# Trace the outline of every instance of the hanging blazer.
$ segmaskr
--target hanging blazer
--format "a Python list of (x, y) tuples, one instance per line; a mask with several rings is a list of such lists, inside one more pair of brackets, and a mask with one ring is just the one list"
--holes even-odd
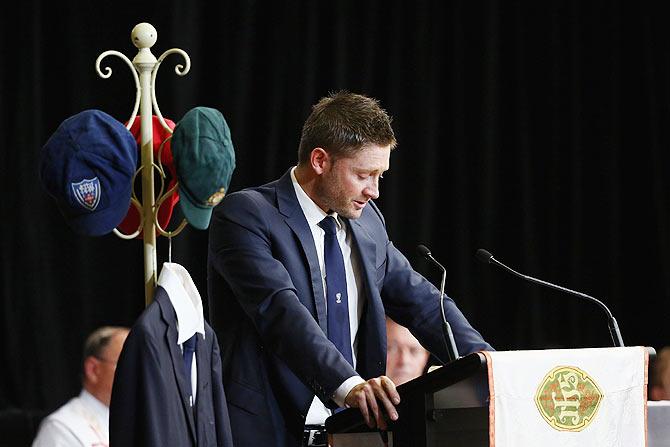
[(231, 429), (222, 381), (221, 359), (216, 335), (210, 326), (205, 322), (205, 338), (199, 333), (196, 353), (197, 365), (197, 383), (196, 404), (192, 409), (189, 404), (188, 384), (182, 371), (182, 354), (177, 341), (177, 322), (176, 315), (165, 289), (157, 287), (154, 300), (143, 312), (133, 326), (126, 340), (118, 362), (113, 386), (110, 410), (110, 445), (120, 447), (136, 446), (141, 447), (232, 446)]

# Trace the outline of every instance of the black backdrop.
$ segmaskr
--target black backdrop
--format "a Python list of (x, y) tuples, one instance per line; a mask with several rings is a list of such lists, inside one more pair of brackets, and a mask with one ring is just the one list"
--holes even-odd
[[(37, 174), (38, 151), (62, 120), (87, 108), (99, 108), (124, 121), (133, 107), (134, 87), (128, 68), (117, 58), (104, 60), (115, 72), (108, 81), (97, 77), (93, 64), (100, 53), (111, 48), (134, 58), (129, 32), (138, 22), (149, 21), (159, 30), (155, 56), (175, 46), (191, 55), (192, 71), (182, 79), (172, 71), (181, 58), (170, 55), (159, 72), (156, 97), (164, 115), (176, 121), (194, 105), (221, 109), (231, 128), (238, 159), (231, 190), (272, 180), (294, 162), (301, 125), (314, 102), (330, 91), (343, 88), (377, 97), (392, 115), (399, 142), (378, 203), (385, 214), (392, 239), (422, 274), (437, 282), (438, 274), (415, 255), (416, 244), (427, 244), (448, 270), (447, 291), (496, 349), (608, 346), (610, 342), (604, 315), (595, 305), (528, 284), (474, 260), (475, 249), (482, 247), (523, 272), (597, 296), (610, 305), (628, 345), (662, 346), (669, 343), (670, 241), (668, 161), (670, 110), (670, 29), (662, 2), (584, 1), (547, 2), (473, 1), (231, 2), (41, 2), (28, 0), (14, 3), (12, 13), (3, 13), (1, 32), (0, 113), (2, 215), (0, 410), (49, 411), (77, 392), (80, 345), (87, 332), (102, 324), (131, 325), (144, 306), (142, 247), (140, 241), (123, 241), (112, 235), (90, 239), (72, 233), (40, 185)], [(189, 228), (173, 241), (173, 260), (189, 268), (205, 300), (206, 294), (206, 232)], [(159, 239), (159, 263), (166, 259), (167, 245)]]

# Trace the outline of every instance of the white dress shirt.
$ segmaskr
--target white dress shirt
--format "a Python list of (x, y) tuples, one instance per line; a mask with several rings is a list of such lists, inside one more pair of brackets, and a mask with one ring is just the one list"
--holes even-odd
[[(165, 289), (175, 311), (177, 319), (178, 335), (177, 343), (183, 353), (183, 343), (197, 333), (205, 337), (202, 299), (188, 271), (181, 264), (171, 263), (164, 263), (157, 284)], [(192, 359), (191, 378), (192, 401), (191, 406), (195, 404), (197, 389), (197, 360), (195, 354)]]
[[(361, 292), (363, 288), (359, 255), (352, 250), (352, 236), (336, 213), (332, 213), (337, 223), (337, 237), (343, 256), (347, 286), (349, 319), (353, 360), (354, 369), (357, 363), (357, 349), (358, 341), (357, 336), (360, 318), (362, 314), (365, 298)], [(313, 237), (319, 262), (325, 298), (326, 292), (324, 253), (324, 238), (325, 232), (318, 224), (328, 215), (307, 195), (298, 182), (294, 174), (295, 166), (291, 171), (291, 177), (298, 201), (307, 221)], [(322, 425), (332, 412), (315, 396), (306, 417), (306, 424), (315, 425)], [(332, 398), (338, 405), (343, 406), (345, 398), (354, 386), (365, 381), (357, 375), (348, 379), (337, 388)]]
[(72, 399), (44, 419), (40, 425), (37, 435), (33, 442), (32, 447), (109, 447), (109, 408), (85, 390), (82, 390), (79, 396)]

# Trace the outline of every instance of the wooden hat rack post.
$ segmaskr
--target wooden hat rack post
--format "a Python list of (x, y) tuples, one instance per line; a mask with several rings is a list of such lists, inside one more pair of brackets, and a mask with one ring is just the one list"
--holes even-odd
[[(114, 228), (114, 234), (124, 239), (133, 239), (143, 232), (144, 260), (145, 305), (150, 304), (153, 298), (157, 276), (156, 232), (171, 239), (185, 228), (187, 223), (185, 218), (175, 230), (169, 232), (162, 228), (158, 221), (158, 208), (163, 201), (177, 190), (178, 183), (168, 191), (164, 191), (166, 175), (161, 163), (162, 145), (158, 155), (158, 160), (154, 162), (153, 145), (153, 113), (157, 116), (161, 125), (172, 135), (172, 131), (166, 123), (157, 104), (155, 84), (158, 69), (167, 56), (175, 53), (181, 55), (185, 61), (185, 65), (177, 64), (174, 72), (181, 77), (190, 71), (190, 59), (187, 53), (180, 49), (175, 48), (165, 51), (158, 59), (152, 54), (150, 48), (157, 42), (157, 31), (150, 23), (140, 23), (134, 27), (131, 33), (132, 43), (138, 48), (138, 52), (132, 61), (120, 52), (112, 50), (106, 51), (99, 55), (96, 61), (96, 70), (99, 76), (106, 79), (111, 77), (112, 69), (104, 66), (104, 72), (100, 66), (103, 59), (111, 55), (119, 57), (130, 67), (136, 85), (136, 95), (134, 108), (126, 126), (129, 130), (140, 111), (141, 145), (141, 164), (132, 180), (134, 185), (136, 176), (141, 172), (142, 201), (138, 201), (133, 187), (131, 202), (137, 209), (140, 217), (137, 230), (131, 234), (124, 234)], [(154, 170), (160, 175), (161, 185), (157, 197), (154, 190)]]

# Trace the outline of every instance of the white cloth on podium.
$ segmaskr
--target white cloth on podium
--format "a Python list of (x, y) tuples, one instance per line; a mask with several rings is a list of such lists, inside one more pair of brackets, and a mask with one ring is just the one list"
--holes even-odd
[(526, 446), (559, 447), (607, 446), (646, 447), (646, 394), (648, 355), (644, 347), (625, 347), (621, 348), (598, 348), (486, 352), (488, 367), (490, 399), (489, 416), (490, 447)]

